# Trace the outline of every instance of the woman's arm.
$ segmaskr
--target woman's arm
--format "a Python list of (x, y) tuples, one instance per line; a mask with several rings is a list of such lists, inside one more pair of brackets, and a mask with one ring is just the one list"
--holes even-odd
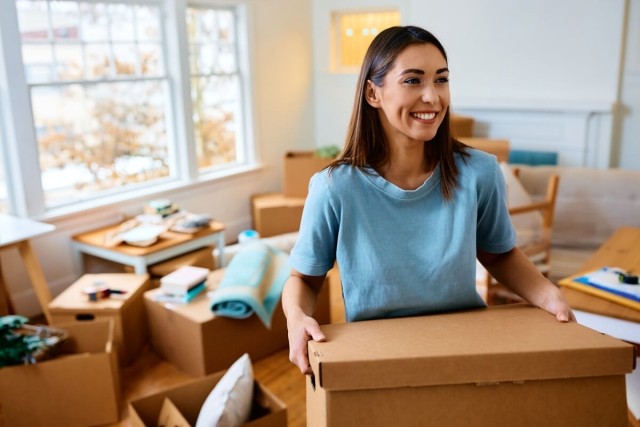
[(291, 362), (298, 366), (301, 372), (308, 375), (312, 373), (309, 363), (307, 349), (308, 340), (322, 341), (326, 339), (317, 322), (312, 316), (316, 306), (317, 298), (325, 280), (326, 275), (320, 276), (306, 276), (292, 269), (291, 275), (285, 284), (282, 295), (282, 304), (284, 313), (287, 319), (289, 346), (289, 357)]
[(550, 282), (530, 261), (517, 247), (505, 253), (493, 254), (478, 249), (477, 258), (493, 277), (502, 284), (530, 303), (547, 311), (556, 316), (558, 321), (576, 320), (569, 305), (557, 286)]

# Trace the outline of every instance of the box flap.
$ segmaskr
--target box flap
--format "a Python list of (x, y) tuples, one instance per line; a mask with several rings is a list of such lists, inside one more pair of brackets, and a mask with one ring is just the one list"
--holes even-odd
[(623, 374), (633, 370), (634, 356), (633, 346), (580, 325), (574, 322), (560, 323), (552, 315), (526, 304), (514, 304), (483, 309), (426, 316), (326, 325), (321, 327), (327, 338), (326, 342), (309, 341), (309, 357), (317, 384), (328, 390), (342, 390), (422, 385), (507, 382), (557, 378), (567, 378)]

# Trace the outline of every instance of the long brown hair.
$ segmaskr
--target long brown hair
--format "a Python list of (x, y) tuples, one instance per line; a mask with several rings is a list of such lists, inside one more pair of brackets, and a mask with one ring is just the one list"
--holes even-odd
[[(365, 93), (368, 79), (378, 86), (381, 86), (386, 75), (393, 67), (400, 52), (410, 45), (423, 44), (431, 44), (437, 47), (447, 61), (447, 56), (443, 46), (433, 34), (421, 28), (413, 26), (396, 26), (384, 30), (375, 37), (367, 51), (362, 65), (357, 84), (355, 98), (344, 147), (340, 155), (329, 167), (332, 168), (341, 164), (347, 164), (362, 169), (369, 167), (376, 169), (389, 161), (390, 150), (376, 109), (367, 103)], [(434, 139), (424, 146), (425, 159), (431, 167), (440, 166), (442, 195), (447, 201), (453, 198), (453, 191), (457, 185), (458, 169), (455, 163), (455, 153), (460, 153), (464, 156), (468, 156), (465, 150), (466, 146), (452, 137), (449, 122), (450, 113), (448, 109)]]

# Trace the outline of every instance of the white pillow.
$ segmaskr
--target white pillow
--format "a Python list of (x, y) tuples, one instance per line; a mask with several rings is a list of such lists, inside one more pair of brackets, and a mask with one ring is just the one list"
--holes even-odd
[(195, 427), (238, 427), (247, 422), (250, 415), (253, 397), (254, 379), (250, 356), (246, 353), (235, 361), (207, 397), (199, 413)]
[[(510, 216), (511, 220), (516, 232), (517, 241), (516, 245), (520, 247), (524, 246), (529, 243), (539, 240), (542, 232), (543, 219), (541, 213), (537, 211), (525, 213)], [(500, 165), (505, 179), (507, 190), (507, 199), (509, 208), (519, 206), (531, 204), (533, 200), (518, 178), (514, 175), (510, 166), (506, 162), (501, 162)]]

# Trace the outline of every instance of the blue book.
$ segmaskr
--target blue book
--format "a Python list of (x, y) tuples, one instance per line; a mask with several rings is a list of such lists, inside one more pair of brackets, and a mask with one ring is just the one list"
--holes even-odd
[(156, 293), (154, 297), (155, 300), (160, 302), (180, 304), (185, 304), (190, 302), (197, 296), (203, 292), (206, 288), (206, 281), (204, 281), (192, 288), (185, 294), (183, 295), (160, 292)]

